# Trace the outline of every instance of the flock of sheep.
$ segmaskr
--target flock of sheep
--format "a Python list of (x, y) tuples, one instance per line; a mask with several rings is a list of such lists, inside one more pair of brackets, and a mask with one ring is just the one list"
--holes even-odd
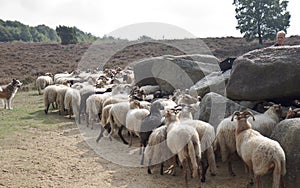
[[(285, 161), (285, 154), (278, 142), (270, 139), (271, 132), (281, 119), (282, 115), (282, 107), (275, 104), (262, 114), (254, 115), (250, 112), (236, 112), (230, 117), (226, 118), (218, 125), (216, 130), (209, 123), (199, 120), (199, 108), (200, 102), (199, 97), (190, 95), (188, 91), (175, 90), (172, 96), (162, 96), (159, 87), (150, 85), (139, 87), (135, 86), (133, 70), (129, 69), (108, 69), (92, 73), (82, 72), (62, 73), (54, 75), (48, 75), (37, 77), (36, 84), (39, 94), (43, 94), (46, 115), (51, 104), (53, 108), (58, 108), (59, 114), (64, 115), (74, 116), (77, 123), (85, 123), (93, 129), (95, 122), (101, 123), (101, 130), (96, 140), (98, 143), (103, 136), (110, 138), (116, 134), (121, 138), (123, 143), (132, 146), (132, 138), (137, 136), (140, 140), (141, 165), (147, 158), (148, 174), (152, 173), (152, 165), (161, 164), (160, 174), (164, 173), (164, 162), (170, 159), (173, 165), (167, 171), (175, 176), (178, 161), (183, 168), (186, 185), (188, 187), (187, 172), (190, 168), (192, 177), (199, 176), (199, 188), (202, 182), (205, 182), (207, 169), (209, 168), (211, 175), (215, 176), (217, 172), (215, 157), (215, 151), (221, 151), (222, 160), (228, 162), (229, 175), (235, 176), (231, 164), (233, 155), (237, 152), (244, 162), (247, 171), (249, 175), (249, 183), (253, 185), (253, 174), (255, 178), (256, 187), (260, 187), (260, 177), (268, 172), (273, 170), (273, 188), (284, 187), (282, 179), (286, 172)], [(288, 118), (296, 116), (299, 110), (288, 111)], [(130, 137), (129, 143), (123, 136), (123, 130), (127, 130)], [(247, 119), (250, 115), (254, 120)]]

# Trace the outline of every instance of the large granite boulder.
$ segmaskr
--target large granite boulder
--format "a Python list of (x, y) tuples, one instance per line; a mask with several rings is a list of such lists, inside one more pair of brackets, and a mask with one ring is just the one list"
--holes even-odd
[[(206, 94), (201, 101), (200, 106), (200, 114), (199, 119), (206, 122), (209, 122), (215, 129), (216, 130), (219, 123), (225, 118), (233, 114), (234, 111), (243, 111), (247, 109), (250, 110), (250, 109), (235, 102), (219, 94), (213, 92), (209, 92), (211, 93)], [(251, 111), (255, 114), (257, 114), (257, 112), (253, 111)]]
[(225, 86), (230, 76), (230, 70), (228, 70), (224, 72), (220, 71), (211, 73), (200, 80), (194, 85), (190, 88), (189, 92), (193, 95), (197, 94), (197, 95), (202, 97), (206, 94), (210, 92), (218, 93), (219, 94), (224, 96), (225, 94)]
[(271, 47), (255, 50), (247, 53), (239, 57), (234, 61), (230, 78), (226, 87), (226, 96), (231, 99), (236, 100), (274, 100), (282, 101), (295, 99), (300, 97), (300, 87), (296, 87), (300, 81), (300, 45), (295, 46)]
[(287, 172), (284, 178), (284, 181), (287, 187), (288, 188), (299, 187), (300, 185), (300, 136), (299, 138), (300, 132), (300, 118), (295, 118), (293, 119), (289, 119), (281, 121), (275, 128), (272, 133), (271, 138), (279, 142), (285, 152), (286, 156), (286, 168)]
[(219, 71), (220, 69), (217, 58), (213, 56), (209, 55), (202, 55), (199, 54), (195, 55), (191, 55), (173, 56), (169, 55), (145, 59), (139, 62), (135, 63), (133, 67), (134, 69), (135, 84), (140, 86), (145, 85), (159, 85), (161, 89), (164, 94), (170, 94), (176, 89), (188, 89), (205, 76), (212, 72)]

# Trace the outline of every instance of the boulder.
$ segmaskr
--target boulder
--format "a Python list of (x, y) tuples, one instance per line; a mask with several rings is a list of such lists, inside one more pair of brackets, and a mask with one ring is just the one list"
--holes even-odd
[(287, 188), (298, 187), (299, 187), (300, 183), (300, 136), (299, 138), (300, 132), (300, 118), (295, 118), (293, 119), (289, 119), (281, 121), (275, 128), (272, 133), (271, 138), (272, 139), (278, 141), (283, 149), (286, 155), (286, 166), (287, 172), (284, 178), (284, 182)]
[[(235, 102), (219, 94), (213, 92), (209, 92), (211, 93), (206, 94), (201, 101), (200, 106), (200, 114), (199, 119), (206, 122), (209, 122), (215, 129), (216, 130), (219, 123), (225, 118), (231, 115), (236, 111), (243, 111), (247, 109), (247, 107), (242, 106)], [(253, 111), (251, 111), (255, 114), (257, 114), (257, 112)]]
[(300, 60), (299, 56), (300, 52), (300, 45), (295, 46), (270, 47), (256, 50), (249, 52), (239, 57), (234, 61), (229, 81), (226, 87), (226, 96), (231, 99), (236, 100), (266, 100), (285, 101), (289, 101), (300, 97), (300, 87), (294, 87), (300, 83)]
[(210, 92), (212, 92), (220, 94), (224, 96), (225, 94), (225, 86), (230, 76), (230, 70), (225, 71), (224, 73), (220, 71), (216, 72), (213, 72), (203, 78), (190, 88), (190, 94), (194, 95), (197, 94), (197, 95), (202, 97), (206, 94)]
[(202, 55), (199, 54), (195, 55), (191, 55), (173, 56), (169, 55), (151, 58), (145, 59), (136, 63), (133, 65), (134, 71), (135, 82), (138, 86), (149, 85), (159, 85), (161, 89), (164, 94), (170, 94), (176, 89), (188, 89), (205, 76), (212, 72), (219, 71), (220, 69), (217, 58), (213, 56), (209, 55)]

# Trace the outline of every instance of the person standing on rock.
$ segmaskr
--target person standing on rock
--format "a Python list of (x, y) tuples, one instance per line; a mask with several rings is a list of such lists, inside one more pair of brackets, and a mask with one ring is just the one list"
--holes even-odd
[(286, 33), (284, 31), (280, 31), (277, 33), (276, 40), (277, 40), (275, 44), (272, 46), (283, 46), (284, 45), (285, 37)]

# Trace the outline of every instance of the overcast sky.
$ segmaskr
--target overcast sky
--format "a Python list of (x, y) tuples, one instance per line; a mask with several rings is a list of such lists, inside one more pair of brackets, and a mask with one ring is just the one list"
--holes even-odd
[[(164, 24), (150, 25), (154, 22), (167, 24), (169, 35), (177, 27), (176, 31), (181, 32), (186, 32), (186, 36), (192, 35), (196, 37), (222, 37), (231, 36), (240, 37), (242, 36), (239, 31), (235, 29), (237, 22), (235, 18), (234, 6), (232, 4), (233, 0), (132, 0), (0, 0), (0, 19), (5, 20), (19, 21), (27, 25), (34, 26), (44, 24), (54, 29), (57, 25), (74, 26), (85, 32), (101, 37), (106, 34), (113, 34), (120, 35), (120, 33), (127, 33), (119, 28), (127, 28), (129, 34), (131, 30), (127, 26), (142, 26), (147, 31), (151, 30), (153, 31), (161, 29)], [(290, 26), (288, 29), (288, 36), (295, 35), (300, 35), (300, 0), (289, 0), (288, 9), (291, 15)], [(158, 37), (163, 37), (168, 38), (164, 32)], [(146, 32), (145, 35), (150, 34)]]

